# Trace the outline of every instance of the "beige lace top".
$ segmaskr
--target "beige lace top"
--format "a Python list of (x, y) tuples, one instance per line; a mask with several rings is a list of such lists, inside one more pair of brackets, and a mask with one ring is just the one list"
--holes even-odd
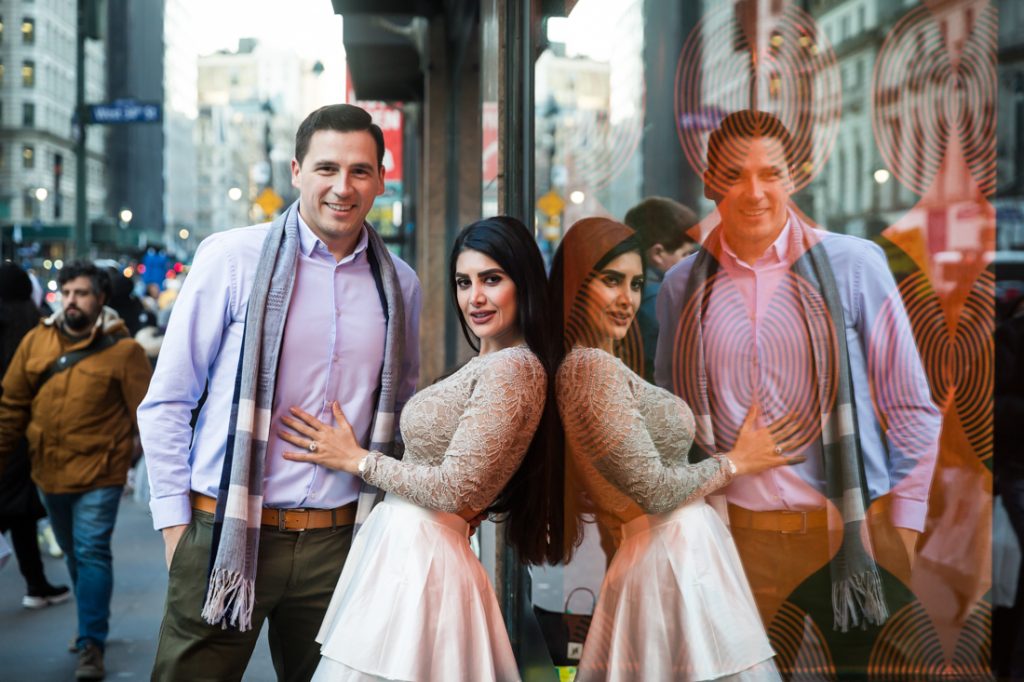
[(645, 381), (617, 358), (600, 349), (576, 347), (569, 353), (558, 370), (556, 381), (558, 403), (570, 451), (587, 491), (601, 514), (624, 524), (640, 515), (667, 512), (726, 485), (732, 478), (728, 468), (720, 459), (712, 458), (689, 465), (687, 455), (694, 438), (694, 419), (691, 411), (682, 399)]
[(415, 394), (403, 409), (400, 426), (405, 446), (404, 460), (400, 461), (372, 452), (363, 477), (369, 483), (432, 510), (472, 515), (486, 508), (499, 494), (519, 466), (537, 428), (545, 402), (547, 379), (543, 365), (527, 347), (518, 346), (475, 357), (449, 377)]

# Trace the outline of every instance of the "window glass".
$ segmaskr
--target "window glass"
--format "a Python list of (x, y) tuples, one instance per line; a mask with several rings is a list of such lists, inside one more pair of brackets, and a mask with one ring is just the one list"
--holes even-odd
[[(1023, 44), (1000, 25), (994, 3), (873, 3), (837, 0), (664, 3), (578, 0), (567, 16), (547, 19), (535, 71), (535, 217), (548, 257), (562, 265), (564, 347), (604, 352), (576, 357), (577, 382), (607, 370), (587, 393), (559, 390), (563, 411), (583, 541), (569, 566), (534, 572), (533, 603), (548, 612), (588, 612), (606, 580), (639, 604), (648, 587), (693, 576), (685, 571), (628, 576), (686, 558), (686, 545), (716, 523), (689, 518), (676, 536), (653, 528), (677, 522), (683, 507), (706, 497), (729, 520), (742, 574), (752, 587), (759, 619), (786, 674), (814, 676), (900, 664), (924, 674), (932, 660), (903, 646), (911, 639), (964, 642), (963, 660), (987, 661), (991, 632), (983, 593), (990, 581), (993, 444), (993, 332), (1024, 300), (1024, 209), (1019, 106), (1008, 104), (1024, 94), (1024, 63), (1001, 48)], [(768, 428), (781, 456), (806, 460), (727, 482), (707, 459), (731, 452), (756, 427)], [(863, 539), (842, 547), (846, 561), (871, 556), (866, 573), (883, 588), (847, 603), (836, 598), (849, 584), (828, 530), (839, 519)], [(872, 608), (883, 602), (889, 614), (862, 634), (841, 633), (833, 621), (852, 603)], [(627, 230), (605, 223), (577, 224), (595, 216), (631, 226)], [(853, 415), (855, 422), (837, 447), (838, 427)], [(996, 144), (996, 109), (1008, 134)], [(864, 468), (839, 474), (836, 458)], [(951, 670), (970, 667), (955, 657), (942, 660)], [(691, 608), (659, 595), (665, 609)], [(666, 554), (655, 562), (648, 553), (660, 542)], [(608, 355), (619, 364), (587, 365)], [(714, 607), (699, 618), (720, 618)]]

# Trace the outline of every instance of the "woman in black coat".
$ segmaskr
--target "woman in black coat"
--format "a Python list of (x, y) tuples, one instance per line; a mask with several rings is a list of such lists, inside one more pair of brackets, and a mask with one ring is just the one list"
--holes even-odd
[[(7, 459), (0, 481), (0, 532), (11, 531), (11, 540), (20, 570), (26, 581), (27, 593), (21, 603), (27, 608), (39, 608), (69, 600), (71, 595), (67, 586), (52, 586), (45, 577), (36, 535), (37, 521), (46, 515), (35, 486), (30, 477), (30, 466), (26, 440), (23, 439)], [(0, 378), (4, 374), (23, 336), (39, 323), (39, 311), (31, 299), (32, 283), (25, 271), (12, 262), (0, 263)]]

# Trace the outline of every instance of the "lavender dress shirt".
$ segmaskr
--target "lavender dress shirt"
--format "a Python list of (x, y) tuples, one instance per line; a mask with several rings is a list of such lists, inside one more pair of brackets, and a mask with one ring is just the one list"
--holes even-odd
[[(191, 521), (190, 491), (216, 497), (224, 460), (234, 384), (247, 304), (268, 224), (219, 232), (204, 240), (177, 299), (147, 396), (138, 410), (139, 426), (150, 478), (152, 515), (157, 529)], [(332, 425), (331, 402), (337, 400), (361, 442), (367, 442), (383, 360), (385, 334), (383, 310), (366, 254), (368, 241), (365, 229), (352, 254), (338, 262), (299, 217), (300, 246), (294, 291), (287, 315), (273, 406), (273, 419), (264, 474), (264, 506), (278, 508), (334, 508), (356, 500), (360, 481), (351, 475), (315, 465), (285, 460), (281, 454), (296, 447), (275, 436), (282, 417), (293, 404)], [(397, 394), (398, 409), (414, 392), (417, 378), (420, 287), (416, 274), (406, 263), (393, 256), (405, 304), (405, 352)], [(191, 414), (207, 385), (209, 392), (193, 432), (189, 425)]]
[[(895, 526), (922, 531), (925, 523), (928, 493), (937, 455), (942, 416), (933, 403), (902, 301), (880, 246), (856, 237), (818, 230), (836, 278), (844, 314), (861, 449), (870, 499), (892, 492), (892, 521)], [(727, 276), (713, 284), (704, 320), (709, 400), (716, 431), (716, 445), (723, 450), (732, 448), (733, 442), (718, 442), (719, 423), (738, 428), (755, 396), (762, 409), (762, 421), (783, 419), (797, 410), (794, 389), (814, 391), (806, 328), (779, 292), (791, 269), (790, 222), (760, 259), (751, 265), (739, 260), (724, 238), (720, 270)], [(804, 464), (778, 467), (755, 475), (739, 477), (725, 489), (728, 502), (752, 510), (815, 510), (824, 506), (825, 477), (819, 438), (814, 438), (800, 452), (808, 457)], [(672, 391), (672, 351), (682, 311), (681, 302), (696, 255), (689, 256), (667, 272), (656, 304), (660, 329), (655, 366), (656, 383)], [(878, 381), (900, 381), (900, 390), (877, 391)], [(903, 352), (891, 352), (898, 345)]]

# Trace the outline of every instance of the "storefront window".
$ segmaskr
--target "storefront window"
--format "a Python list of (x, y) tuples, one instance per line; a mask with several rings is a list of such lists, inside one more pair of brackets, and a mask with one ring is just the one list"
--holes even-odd
[[(997, 47), (1021, 42), (1001, 29), (995, 3), (840, 0), (664, 3), (579, 0), (566, 17), (547, 18), (535, 71), (535, 221), (549, 259), (578, 220), (598, 216), (635, 227), (646, 270), (640, 321), (609, 348), (638, 378), (683, 398), (695, 418), (690, 463), (730, 451), (748, 426), (768, 428), (781, 453), (800, 462), (719, 488), (721, 517), (729, 520), (762, 625), (786, 674), (828, 677), (852, 671), (885, 677), (893, 669), (963, 675), (987, 668), (992, 640), (990, 622), (992, 569), (993, 439), (993, 320), (1004, 321), (1022, 298), (1020, 141), (1013, 139), (1022, 112), (996, 95), (1024, 91), (1021, 62), (997, 61)], [(533, 604), (556, 613), (590, 611), (590, 595), (644, 601), (643, 586), (694, 575), (684, 570), (629, 580), (627, 563), (667, 537), (653, 532), (641, 543), (630, 523), (643, 516), (649, 529), (663, 522), (660, 511), (640, 500), (637, 474), (616, 476), (610, 461), (584, 462), (577, 472), (585, 538), (569, 566), (533, 572)], [(637, 409), (634, 428), (647, 423), (652, 464), (637, 454), (631, 463), (660, 473), (649, 487), (681, 485), (670, 439), (649, 411), (664, 396), (628, 382), (621, 410)], [(869, 598), (839, 599), (849, 583), (842, 560), (866, 558)], [(668, 230), (685, 235), (692, 246), (656, 242)], [(663, 614), (651, 613), (631, 626), (663, 627)], [(996, 106), (1008, 134), (996, 145)], [(685, 555), (682, 548), (666, 548), (667, 564)], [(864, 470), (837, 474), (839, 459)], [(592, 439), (577, 457), (598, 457)], [(769, 542), (759, 533), (771, 529), (784, 540)], [(606, 646), (625, 632), (616, 621)], [(697, 610), (698, 616), (716, 621), (715, 610)], [(601, 594), (606, 578), (619, 594)], [(692, 608), (669, 598), (664, 608)], [(857, 426), (834, 430), (852, 415)]]

